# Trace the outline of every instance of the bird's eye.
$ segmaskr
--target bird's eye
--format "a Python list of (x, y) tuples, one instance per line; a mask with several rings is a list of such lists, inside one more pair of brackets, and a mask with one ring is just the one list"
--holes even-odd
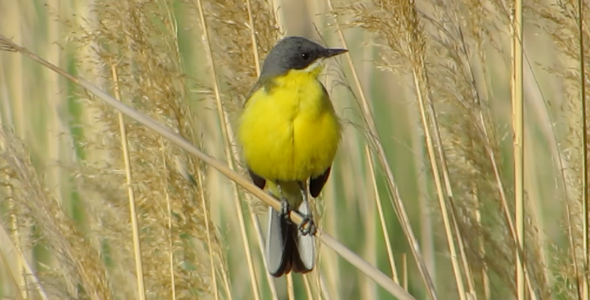
[(308, 60), (310, 56), (308, 53), (302, 53), (301, 56), (304, 60)]

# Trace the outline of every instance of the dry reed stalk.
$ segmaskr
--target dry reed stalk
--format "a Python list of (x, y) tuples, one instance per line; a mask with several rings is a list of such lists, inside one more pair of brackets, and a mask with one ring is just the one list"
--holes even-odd
[[(259, 248), (261, 250), (265, 250), (265, 245), (262, 230), (258, 218), (254, 215), (251, 219), (255, 230)], [(278, 300), (278, 296), (276, 288), (272, 276), (269, 272), (264, 272), (266, 276), (272, 298), (274, 300)], [(267, 264), (266, 259), (262, 259), (264, 270), (267, 270)], [(261, 251), (261, 254), (264, 255), (264, 251)], [(246, 197), (250, 197), (249, 193)], [(247, 199), (250, 201), (252, 199)]]
[(523, 74), (523, 37), (522, 30), (523, 26), (522, 11), (522, 0), (515, 0), (513, 14), (511, 14), (512, 50), (512, 75), (511, 79), (512, 105), (512, 121), (514, 137), (513, 144), (514, 166), (515, 211), (515, 218), (517, 238), (515, 241), (517, 300), (525, 300), (525, 258), (519, 253), (524, 253), (525, 241), (524, 239), (525, 229), (524, 179), (524, 129)]
[(402, 285), (405, 290), (409, 289), (408, 288), (408, 281), (409, 283), (408, 274), (408, 268), (407, 259), (407, 255), (404, 251), (404, 253), (402, 253)]
[[(481, 270), (481, 275), (483, 283), (483, 290), (485, 300), (490, 300), (491, 298), (490, 280), (488, 274), (488, 269), (487, 262), (484, 261)], [(478, 226), (482, 226), (481, 223), (481, 212), (479, 208), (479, 197), (475, 196), (477, 191), (475, 189), (474, 193), (474, 197), (476, 197), (476, 201), (477, 205), (476, 210), (476, 219)], [(480, 246), (479, 249), (479, 253), (478, 253), (481, 257), (485, 257), (486, 253), (483, 239), (483, 235), (478, 235), (478, 242)]]
[[(219, 300), (219, 292), (217, 283), (214, 259), (213, 247), (209, 245), (213, 245), (210, 233), (209, 222), (209, 215), (207, 205), (207, 200), (204, 193), (200, 193), (201, 202), (204, 212), (205, 223), (206, 235), (207, 242), (209, 246), (208, 248), (209, 254), (209, 260), (211, 271), (211, 276), (214, 298), (215, 300)], [(196, 173), (196, 187), (197, 192), (203, 190), (203, 180), (201, 172)], [(231, 300), (231, 294), (228, 290), (228, 296)]]
[[(379, 140), (375, 122), (372, 115), (370, 107), (354, 67), (350, 53), (344, 53), (348, 62), (358, 94), (359, 105), (362, 110), (363, 118), (367, 127), (368, 132), (367, 137), (369, 143), (376, 153), (382, 168), (385, 170), (389, 192), (392, 196), (391, 201), (411, 249), (422, 278), (424, 282), (427, 293), (430, 299), (437, 299), (436, 295), (431, 277), (428, 272), (420, 251), (419, 245), (411, 227), (407, 213), (396, 184), (382, 144)], [(337, 31), (344, 48), (348, 48), (345, 38), (338, 22), (336, 22)], [(331, 0), (326, 0), (330, 11), (335, 11)]]
[[(301, 278), (303, 279), (303, 286), (305, 289), (305, 294), (307, 295), (307, 299), (313, 300), (313, 290), (310, 283), (308, 282), (310, 281), (309, 277), (311, 277), (311, 274), (307, 275), (303, 275)], [(316, 273), (317, 275), (317, 271), (316, 269)]]
[(224, 269), (222, 269), (221, 272), (223, 272), (222, 281), (223, 279), (224, 286), (223, 284), (226, 294), (228, 296), (230, 300), (233, 299), (231, 292), (231, 290), (229, 284), (229, 277), (227, 273), (226, 273)]
[(288, 300), (295, 300), (295, 296), (293, 278), (293, 273), (291, 272), (286, 275), (286, 279), (287, 287), (286, 286), (287, 292)]
[[(386, 223), (380, 196), (379, 195), (376, 179), (375, 179), (374, 175), (371, 178), (371, 182), (379, 216), (380, 225), (384, 234), (384, 239), (389, 262), (392, 273), (392, 278), (398, 285), (400, 282), (395, 260), (392, 250), (392, 245), (388, 233), (387, 225)], [(374, 163), (368, 146), (365, 147), (367, 155), (368, 160), (367, 161), (369, 169), (369, 173), (371, 174), (375, 174)]]
[[(146, 300), (146, 293), (144, 279), (143, 264), (141, 250), (141, 242), (139, 236), (139, 226), (137, 216), (135, 195), (132, 184), (131, 166), (129, 156), (127, 136), (123, 116), (119, 111), (118, 115), (119, 127), (121, 138), (121, 146), (123, 154), (128, 198), (130, 210), (130, 215), (132, 230), (132, 236), (135, 262), (137, 285), (137, 294), (140, 300)], [(119, 81), (116, 66), (112, 63), (111, 68), (112, 77), (114, 84), (115, 98), (121, 101), (121, 96), (119, 86)]]
[[(363, 213), (363, 220), (368, 220), (364, 228), (364, 232), (366, 232), (363, 243), (363, 247), (361, 249), (364, 259), (375, 265), (377, 264), (377, 253), (376, 249), (378, 249), (378, 237), (381, 237), (378, 229), (379, 224), (378, 224), (372, 220), (376, 213), (375, 204), (371, 201), (366, 201), (366, 208)], [(359, 297), (362, 299), (375, 299), (377, 292), (376, 285), (368, 278), (359, 278)], [(369, 187), (373, 186), (372, 182), (376, 179), (371, 176), (366, 176), (363, 185)], [(372, 191), (368, 190), (365, 194), (364, 199), (375, 199), (377, 198)], [(385, 270), (384, 273), (388, 274)], [(371, 175), (368, 172), (367, 175)]]
[(581, 123), (582, 127), (581, 132), (582, 136), (581, 140), (582, 144), (582, 164), (581, 168), (582, 174), (582, 209), (583, 223), (582, 227), (583, 235), (583, 263), (582, 290), (582, 299), (586, 300), (590, 299), (590, 241), (589, 237), (590, 233), (590, 229), (589, 225), (590, 217), (589, 199), (590, 195), (589, 174), (589, 168), (588, 161), (590, 153), (588, 142), (588, 129), (587, 118), (586, 95), (585, 52), (583, 23), (584, 17), (584, 4), (582, 0), (577, 0), (577, 7), (578, 9), (577, 14), (579, 51), (580, 89), (581, 111)]
[[(172, 208), (170, 194), (166, 188), (165, 192), (165, 196), (166, 208), (168, 215), (168, 227), (169, 231), (168, 246), (169, 255), (170, 273), (170, 279), (172, 292), (171, 295), (172, 300), (176, 300), (176, 287), (175, 283), (174, 260), (174, 251), (172, 235), (173, 233)], [(165, 145), (163, 139), (160, 139), (160, 144), (162, 157), (163, 167), (163, 172), (167, 171), (167, 166), (165, 154)], [(166, 186), (168, 186), (168, 179), (167, 176), (164, 180)], [(215, 279), (215, 272), (213, 271), (213, 275)], [(215, 292), (217, 296), (217, 289)], [(213, 266), (213, 263), (210, 264)]]
[(305, 275), (303, 277), (302, 275), (304, 285), (305, 287), (306, 295), (308, 300), (312, 300), (314, 299), (310, 282), (309, 277), (311, 276)]
[(324, 300), (332, 300), (333, 298), (330, 293), (329, 289), (326, 284), (326, 281), (323, 274), (322, 275), (321, 271), (319, 277), (321, 294)]
[(252, 10), (250, 0), (246, 0), (248, 16), (250, 30), (251, 34), (252, 50), (254, 58), (254, 63), (257, 76), (260, 75), (260, 61), (258, 51), (255, 29), (255, 26), (252, 14)]
[[(338, 287), (339, 282), (338, 279), (341, 273), (341, 265), (337, 256), (327, 255), (318, 256), (318, 262), (322, 265), (319, 278), (320, 282), (320, 286), (324, 294), (328, 294), (333, 298), (339, 299), (343, 297), (340, 295), (341, 291)], [(335, 216), (327, 219), (322, 225), (322, 230), (329, 232), (338, 232), (339, 216), (336, 214)], [(328, 201), (324, 207), (325, 211), (337, 211), (337, 205), (336, 201)], [(335, 194), (336, 187), (333, 185), (327, 185), (323, 190), (324, 195), (329, 194)]]

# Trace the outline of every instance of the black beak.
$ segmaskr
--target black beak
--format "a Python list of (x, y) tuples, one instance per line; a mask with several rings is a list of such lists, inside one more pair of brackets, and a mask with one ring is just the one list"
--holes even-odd
[(325, 52), (324, 57), (327, 58), (335, 56), (344, 53), (349, 51), (346, 49), (331, 48), (327, 48)]

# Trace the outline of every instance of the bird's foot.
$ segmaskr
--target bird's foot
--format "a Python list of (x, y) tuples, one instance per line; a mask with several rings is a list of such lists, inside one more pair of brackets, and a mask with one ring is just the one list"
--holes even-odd
[(317, 231), (317, 228), (311, 216), (308, 215), (303, 218), (303, 220), (299, 226), (299, 229), (303, 236), (304, 235), (315, 235)]
[(283, 199), (280, 200), (280, 208), (279, 213), (280, 217), (285, 219), (289, 222), (291, 222), (289, 215), (290, 215), (290, 207), (287, 200), (283, 198)]

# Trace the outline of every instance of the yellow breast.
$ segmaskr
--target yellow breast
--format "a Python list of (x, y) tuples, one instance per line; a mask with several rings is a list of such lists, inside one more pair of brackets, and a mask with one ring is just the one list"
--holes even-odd
[(298, 71), (290, 71), (289, 73), (273, 80), (272, 88), (261, 88), (250, 97), (240, 117), (238, 136), (246, 162), (253, 172), (268, 180), (293, 181), (300, 181), (320, 175), (331, 165), (336, 153), (340, 140), (340, 133), (341, 127), (331, 102), (323, 86), (317, 79), (317, 73), (306, 73)]

